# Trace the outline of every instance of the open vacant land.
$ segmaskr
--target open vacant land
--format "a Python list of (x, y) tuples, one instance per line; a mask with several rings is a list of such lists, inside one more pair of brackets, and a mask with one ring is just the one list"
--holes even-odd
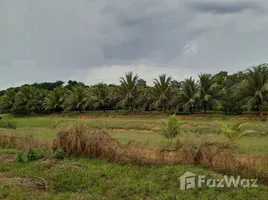
[[(68, 156), (63, 160), (59, 160), (46, 156), (41, 160), (30, 162), (17, 162), (18, 149), (3, 147), (0, 151), (1, 164), (0, 179), (0, 198), (5, 199), (217, 199), (265, 199), (268, 195), (268, 189), (265, 177), (259, 184), (259, 188), (210, 188), (206, 187), (183, 191), (180, 190), (179, 177), (187, 171), (210, 178), (220, 178), (225, 174), (232, 175), (239, 175), (225, 173), (205, 165), (193, 164), (144, 165), (113, 162), (86, 158), (86, 157)], [(0, 128), (0, 135), (19, 136), (26, 136), (31, 135), (47, 142), (51, 142), (56, 139), (59, 132), (66, 127), (74, 125), (78, 122), (83, 124), (90, 130), (104, 131), (121, 143), (126, 145), (131, 141), (140, 148), (165, 149), (171, 146), (170, 141), (155, 130), (166, 116), (140, 116), (112, 115), (108, 116), (83, 114), (71, 116), (55, 115), (28, 117), (14, 117), (10, 115), (3, 115), (3, 119), (7, 120), (11, 123), (16, 125), (16, 129)], [(205, 141), (210, 142), (229, 143), (228, 139), (223, 135), (216, 120), (220, 121), (229, 126), (242, 119), (247, 119), (247, 117), (230, 118), (223, 116), (197, 117), (177, 116), (183, 122), (188, 122), (181, 126), (181, 132), (174, 141), (196, 145), (200, 144)], [(235, 154), (250, 156), (268, 156), (268, 129), (267, 122), (251, 119), (244, 129), (258, 131), (240, 139), (236, 144), (238, 148)]]

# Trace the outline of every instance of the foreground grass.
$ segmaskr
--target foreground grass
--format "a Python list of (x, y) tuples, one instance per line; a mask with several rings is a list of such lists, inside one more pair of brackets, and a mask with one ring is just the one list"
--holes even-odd
[[(268, 193), (268, 189), (265, 185), (258, 188), (204, 188), (182, 191), (180, 189), (179, 177), (187, 171), (208, 177), (222, 177), (220, 175), (208, 170), (201, 168), (187, 165), (160, 167), (141, 167), (129, 165), (122, 165), (104, 162), (104, 161), (84, 159), (69, 158), (62, 161), (49, 160), (33, 162), (23, 163), (12, 162), (8, 163), (4, 161), (0, 163), (0, 189), (0, 199), (90, 199), (88, 200), (105, 199), (113, 200), (122, 199), (159, 199), (163, 200), (180, 199), (185, 199), (189, 200), (194, 199), (214, 199), (224, 200), (233, 199), (255, 199), (257, 200), (266, 199)], [(16, 177), (26, 178), (37, 177), (42, 177), (48, 183), (49, 191), (42, 191), (31, 188), (23, 188), (10, 184), (4, 182), (3, 180), (11, 182)], [(17, 150), (9, 150), (1, 149), (0, 154), (14, 154)]]

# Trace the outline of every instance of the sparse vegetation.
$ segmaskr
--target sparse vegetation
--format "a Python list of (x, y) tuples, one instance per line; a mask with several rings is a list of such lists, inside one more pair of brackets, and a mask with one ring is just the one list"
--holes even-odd
[[(0, 194), (6, 198), (14, 198), (13, 190), (17, 187), (18, 195), (22, 198), (34, 199), (36, 192), (44, 199), (55, 199), (59, 198), (70, 199), (77, 198), (94, 199), (98, 198), (107, 199), (137, 199), (148, 197), (155, 199), (160, 198), (164, 199), (177, 198), (196, 198), (208, 193), (212, 196), (221, 194), (226, 199), (232, 199), (239, 198), (238, 193), (243, 194), (247, 191), (243, 188), (222, 189), (210, 189), (204, 188), (196, 194), (192, 189), (184, 193), (179, 190), (178, 177), (185, 172), (197, 170), (202, 175), (210, 171), (211, 175), (240, 175), (244, 178), (258, 178), (261, 188), (256, 188), (256, 193), (248, 195), (260, 198), (267, 195), (263, 192), (267, 189), (268, 178), (267, 137), (260, 133), (268, 131), (265, 123), (255, 119), (248, 120), (239, 130), (241, 134), (244, 130), (255, 130), (258, 134), (245, 135), (236, 141), (236, 146), (232, 145), (221, 131), (221, 126), (213, 120), (221, 119), (224, 124), (231, 129), (236, 123), (241, 117), (232, 118), (228, 116), (180, 116), (172, 115), (168, 117), (156, 115), (152, 116), (121, 115), (101, 116), (85, 113), (81, 115), (66, 113), (65, 117), (61, 116), (41, 117), (27, 117), (19, 118), (3, 115), (3, 117), (17, 124), (17, 130), (0, 128), (0, 146), (5, 149), (0, 150), (0, 159), (4, 161), (0, 165), (3, 170), (0, 174), (4, 174), (5, 180), (14, 184), (2, 187), (0, 183)], [(128, 175), (128, 182), (122, 177), (122, 173), (129, 173), (130, 168), (134, 174), (145, 171), (150, 176), (151, 184), (162, 189), (155, 190), (140, 180), (136, 180), (136, 175)], [(169, 138), (165, 139), (160, 132), (153, 132), (153, 128), (161, 125), (171, 132), (172, 137), (179, 133), (179, 142), (170, 146)], [(104, 179), (104, 169), (109, 167), (116, 168), (106, 173)], [(106, 183), (101, 182), (88, 185), (95, 178)], [(131, 188), (122, 195), (119, 191), (126, 187)], [(165, 177), (162, 182), (156, 181), (156, 176)], [(160, 118), (165, 118), (167, 123), (161, 124)], [(180, 174), (175, 173), (173, 169), (181, 169)], [(175, 186), (166, 186), (167, 180)], [(21, 150), (9, 154), (6, 152), (13, 152), (14, 148)], [(107, 184), (111, 181), (118, 183), (114, 185)], [(95, 196), (87, 196), (94, 191)], [(170, 194), (164, 197), (165, 191)], [(235, 191), (235, 195), (231, 195), (231, 191)], [(147, 188), (146, 191), (137, 188)], [(173, 122), (167, 122), (171, 118)], [(33, 188), (29, 192), (28, 188)]]
[(221, 125), (222, 129), (221, 129), (224, 134), (230, 141), (235, 142), (240, 139), (247, 134), (256, 133), (258, 132), (251, 130), (244, 130), (242, 129), (245, 124), (249, 122), (245, 121), (239, 121), (237, 122), (230, 128), (221, 122), (218, 121), (219, 124)]

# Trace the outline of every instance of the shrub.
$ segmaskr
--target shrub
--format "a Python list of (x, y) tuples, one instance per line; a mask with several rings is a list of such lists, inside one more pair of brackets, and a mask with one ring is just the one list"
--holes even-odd
[(223, 110), (226, 115), (241, 115), (243, 112), (243, 110), (240, 103), (234, 99), (232, 99), (228, 101), (223, 105)]
[(65, 153), (62, 149), (58, 149), (52, 153), (52, 156), (53, 158), (61, 160), (64, 159), (65, 155)]
[(35, 151), (31, 150), (29, 150), (26, 155), (27, 156), (27, 160), (29, 161), (33, 161), (37, 160), (36, 154)]

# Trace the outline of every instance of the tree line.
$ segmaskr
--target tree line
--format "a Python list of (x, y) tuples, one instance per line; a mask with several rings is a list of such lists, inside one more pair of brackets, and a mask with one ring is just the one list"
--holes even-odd
[(224, 71), (222, 71), (214, 75), (203, 73), (199, 74), (197, 80), (191, 77), (180, 82), (163, 73), (153, 80), (153, 86), (148, 86), (145, 80), (141, 79), (138, 75), (131, 72), (127, 72), (124, 77), (120, 77), (118, 85), (101, 83), (89, 86), (84, 83), (70, 80), (64, 87), (64, 81), (59, 81), (52, 83), (37, 83), (30, 85), (24, 85), (20, 87), (8, 89), (0, 92), (0, 111), (3, 113), (18, 113), (22, 114), (37, 113), (45, 113), (71, 111), (77, 111), (82, 112), (86, 110), (103, 110), (104, 112), (108, 109), (126, 109), (131, 112), (135, 110), (158, 110), (164, 112), (169, 110), (193, 113), (202, 111), (206, 113), (209, 110), (220, 110), (230, 115), (241, 114), (243, 110), (257, 110), (261, 116), (268, 105), (268, 64), (260, 64), (244, 71), (240, 71), (231, 75)]

